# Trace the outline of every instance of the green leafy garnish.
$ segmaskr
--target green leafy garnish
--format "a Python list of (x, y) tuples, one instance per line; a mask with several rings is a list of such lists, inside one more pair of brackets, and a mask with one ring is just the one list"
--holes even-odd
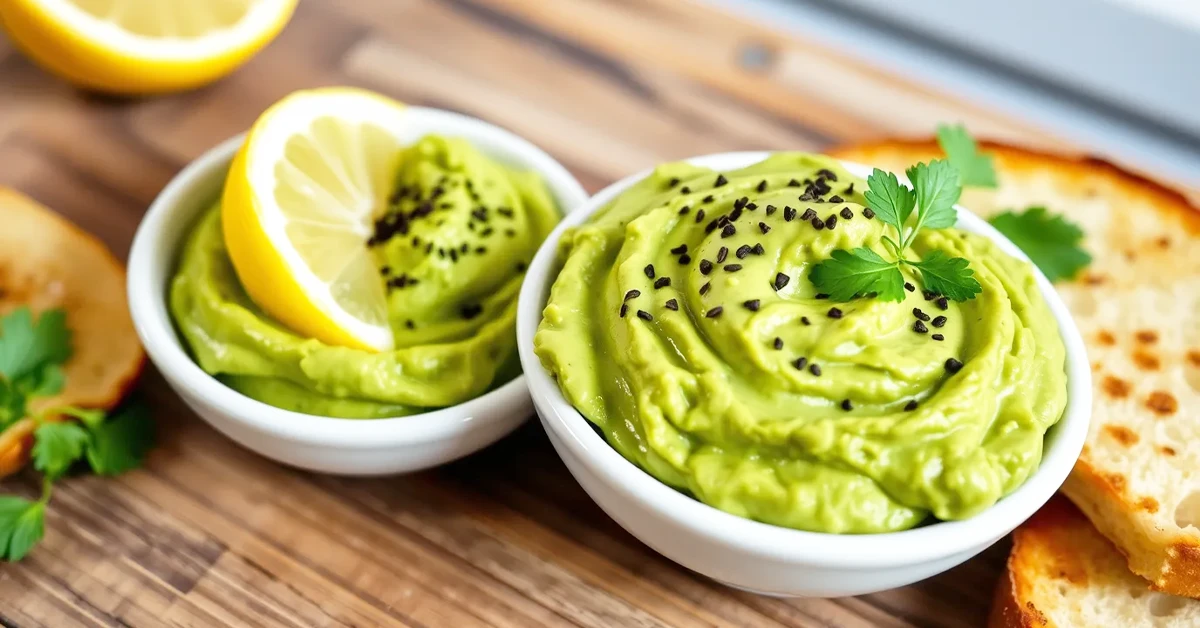
[(1072, 278), (1092, 261), (1091, 256), (1080, 246), (1085, 233), (1078, 227), (1061, 216), (1052, 214), (1043, 207), (1031, 207), (1020, 213), (1009, 211), (993, 216), (989, 221), (993, 226), (1026, 253), (1051, 282)]
[(948, 160), (958, 171), (960, 183), (965, 187), (984, 187), (993, 188), (997, 186), (996, 175), (991, 157), (979, 152), (975, 141), (962, 125), (950, 125), (942, 124), (937, 127), (937, 140)]
[(153, 425), (144, 406), (137, 402), (128, 404), (106, 420), (104, 411), (64, 406), (30, 413), (28, 403), (32, 398), (51, 396), (61, 391), (65, 383), (62, 365), (71, 355), (71, 337), (63, 310), (49, 310), (35, 320), (30, 308), (20, 308), (0, 318), (0, 431), (26, 416), (36, 423), (31, 457), (34, 469), (42, 473), (42, 495), (36, 502), (17, 496), (0, 496), (0, 560), (15, 561), (24, 557), (43, 536), (45, 510), (51, 495), (53, 483), (64, 475), (73, 465), (86, 457), (93, 471), (102, 475), (114, 475), (140, 466), (153, 441)]
[[(949, 258), (938, 250), (923, 260), (907, 259), (904, 254), (922, 229), (941, 229), (953, 226), (957, 219), (955, 205), (961, 193), (959, 175), (954, 166), (944, 160), (935, 160), (928, 163), (919, 163), (906, 170), (913, 187), (902, 184), (894, 174), (875, 169), (867, 179), (868, 189), (864, 194), (868, 206), (879, 219), (895, 230), (895, 239), (886, 234), (881, 240), (894, 258), (890, 261), (869, 248), (860, 247), (850, 251), (834, 250), (829, 259), (815, 265), (809, 276), (818, 291), (829, 295), (830, 299), (844, 302), (860, 296), (872, 296), (887, 301), (903, 301), (905, 289), (901, 265), (911, 266), (919, 272), (926, 289), (957, 301), (970, 299), (983, 290), (965, 258)], [(915, 222), (911, 228), (905, 226), (915, 214)]]

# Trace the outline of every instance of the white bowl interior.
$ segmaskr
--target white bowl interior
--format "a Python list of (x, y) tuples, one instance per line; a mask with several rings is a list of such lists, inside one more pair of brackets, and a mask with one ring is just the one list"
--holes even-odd
[[(526, 379), (544, 423), (590, 472), (605, 478), (626, 496), (665, 512), (677, 523), (756, 555), (832, 567), (886, 567), (953, 555), (986, 546), (1003, 536), (1043, 505), (1065, 480), (1084, 444), (1091, 411), (1091, 375), (1083, 341), (1066, 307), (1043, 274), (1035, 268), (1036, 280), (1058, 324), (1067, 352), (1068, 403), (1063, 419), (1046, 434), (1042, 463), (1034, 474), (1018, 489), (987, 510), (968, 520), (938, 522), (905, 531), (864, 535), (842, 535), (793, 530), (738, 517), (699, 502), (658, 481), (615, 451), (565, 398), (533, 353), (533, 340), (553, 279), (554, 256), (563, 231), (586, 221), (600, 207), (651, 172), (646, 170), (610, 185), (558, 225), (543, 244), (531, 264), (521, 293), (517, 319), (518, 347)], [(718, 171), (742, 168), (767, 158), (768, 152), (734, 152), (697, 157), (686, 161)], [(1027, 256), (985, 221), (959, 206), (958, 228), (990, 237), (1009, 255), (1027, 260)], [(872, 172), (871, 167), (843, 162), (849, 172), (864, 178)]]
[[(511, 408), (516, 404), (528, 404), (528, 392), (521, 376), (479, 397), (451, 407), (405, 417), (359, 420), (314, 416), (276, 408), (241, 395), (205, 373), (187, 353), (172, 324), (167, 305), (167, 288), (176, 268), (181, 244), (202, 212), (218, 198), (230, 162), (243, 140), (238, 135), (212, 148), (177, 174), (154, 201), (140, 224), (131, 249), (128, 266), (128, 291), (133, 321), (152, 361), (172, 384), (219, 410), (257, 429), (286, 439), (346, 448), (377, 448), (392, 443), (424, 442), (447, 438), (473, 428), (496, 408)], [(489, 123), (451, 112), (421, 107), (407, 107), (411, 131), (403, 139), (407, 144), (429, 134), (463, 137), (490, 157), (513, 167), (540, 173), (564, 215), (580, 207), (587, 199), (586, 191), (562, 165), (528, 141)]]

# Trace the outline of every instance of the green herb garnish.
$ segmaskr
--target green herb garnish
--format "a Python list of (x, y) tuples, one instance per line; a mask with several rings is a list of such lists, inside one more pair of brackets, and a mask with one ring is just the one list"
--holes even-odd
[[(922, 229), (941, 229), (953, 226), (957, 218), (956, 203), (961, 193), (960, 173), (946, 160), (935, 160), (928, 163), (918, 163), (905, 171), (913, 187), (902, 184), (894, 174), (877, 169), (867, 178), (868, 189), (864, 194), (868, 206), (876, 216), (895, 231), (895, 238), (885, 235), (883, 241), (894, 259), (890, 260), (865, 247), (832, 251), (831, 258), (813, 267), (810, 279), (820, 292), (828, 294), (830, 299), (844, 302), (859, 296), (872, 295), (886, 301), (902, 301), (904, 297), (904, 280), (900, 268), (906, 265), (918, 270), (926, 290), (960, 301), (972, 298), (982, 290), (966, 259), (949, 257), (938, 251), (921, 260), (910, 260), (904, 254)], [(913, 226), (907, 226), (914, 214)]]
[(959, 172), (961, 186), (966, 187), (981, 187), (994, 188), (998, 186), (992, 158), (988, 155), (979, 152), (977, 144), (962, 124), (952, 125), (940, 124), (937, 129), (937, 140), (947, 159)]
[[(115, 475), (140, 465), (153, 440), (153, 425), (143, 405), (136, 403), (128, 404), (107, 419), (102, 411), (69, 407), (53, 407), (31, 414), (28, 409), (29, 399), (57, 394), (65, 383), (61, 366), (71, 355), (71, 336), (62, 310), (49, 310), (35, 320), (28, 307), (17, 309), (0, 319), (0, 431), (27, 416), (36, 423), (31, 457), (34, 468), (42, 473), (42, 495), (35, 501), (16, 496), (0, 496), (0, 560), (17, 561), (24, 557), (43, 536), (45, 509), (51, 495), (53, 483), (60, 478), (77, 462), (86, 457), (93, 471), (103, 475)], [(62, 415), (77, 419), (80, 423), (54, 420)]]
[(1063, 216), (1052, 214), (1043, 207), (1031, 207), (1021, 212), (1009, 211), (993, 216), (989, 221), (993, 226), (1021, 249), (1052, 283), (1061, 279), (1071, 279), (1092, 261), (1091, 256), (1079, 246), (1085, 233), (1078, 227), (1066, 220)]

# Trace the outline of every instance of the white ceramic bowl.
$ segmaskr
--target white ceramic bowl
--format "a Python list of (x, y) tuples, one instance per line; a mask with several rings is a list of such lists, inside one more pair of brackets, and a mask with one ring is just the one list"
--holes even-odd
[[(647, 170), (605, 188), (560, 224), (542, 246), (532, 262), (520, 296), (517, 321), (518, 349), (537, 412), (553, 445), (579, 483), (608, 514), (633, 535), (673, 561), (730, 586), (770, 595), (827, 597), (863, 594), (911, 584), (956, 566), (1003, 537), (1042, 506), (1062, 484), (1080, 452), (1086, 436), (1091, 408), (1090, 371), (1082, 339), (1064, 304), (1040, 271), (1037, 282), (1057, 321), (1067, 350), (1068, 404), (1064, 418), (1047, 434), (1042, 465), (1021, 487), (978, 516), (963, 521), (941, 522), (900, 532), (865, 535), (841, 535), (799, 531), (748, 520), (705, 505), (659, 482), (615, 451), (568, 402), (534, 355), (533, 340), (552, 281), (553, 259), (563, 230), (581, 223), (620, 192), (647, 175)], [(687, 161), (719, 171), (743, 167), (764, 159), (768, 152), (744, 152), (702, 156)], [(995, 239), (1005, 252), (1024, 259), (1021, 252), (982, 219), (960, 208), (958, 227)], [(847, 162), (846, 169), (864, 178), (872, 169)]]
[[(370, 420), (352, 420), (308, 415), (279, 409), (244, 396), (205, 373), (187, 354), (168, 314), (167, 293), (183, 241), (201, 213), (218, 198), (230, 162), (242, 141), (239, 136), (219, 144), (182, 170), (163, 190), (146, 213), (135, 236), (128, 263), (128, 300), (134, 324), (149, 356), (171, 386), (193, 410), (221, 432), (246, 447), (277, 461), (316, 471), (352, 475), (373, 475), (419, 470), (454, 460), (488, 445), (505, 436), (531, 415), (530, 398), (522, 376), (477, 398), (452, 407), (411, 416)], [(403, 138), (409, 142), (431, 133), (462, 137), (502, 163), (540, 173), (564, 213), (575, 209), (588, 199), (585, 190), (564, 167), (540, 149), (512, 133), (476, 119), (437, 109), (408, 107), (411, 137)]]

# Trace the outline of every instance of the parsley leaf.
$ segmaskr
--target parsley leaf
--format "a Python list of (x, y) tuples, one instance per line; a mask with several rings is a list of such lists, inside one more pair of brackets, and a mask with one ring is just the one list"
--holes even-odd
[(876, 168), (868, 178), (868, 189), (864, 194), (868, 205), (882, 221), (894, 227), (901, 234), (905, 225), (915, 206), (916, 198), (911, 189), (899, 183), (898, 179), (895, 174)]
[(15, 382), (49, 364), (62, 364), (71, 354), (71, 335), (66, 326), (65, 312), (60, 309), (50, 310), (42, 313), (35, 322), (31, 311), (27, 306), (17, 309), (0, 319), (0, 376), (11, 382)]
[(968, 260), (958, 257), (950, 258), (943, 251), (937, 250), (919, 262), (908, 262), (920, 271), (923, 284), (927, 290), (943, 295), (955, 301), (967, 300), (982, 292), (982, 287), (974, 277), (974, 271), (968, 267)]
[(51, 478), (55, 478), (61, 475), (75, 462), (83, 456), (85, 448), (91, 439), (91, 435), (82, 427), (71, 421), (41, 423), (34, 431), (35, 442), (31, 452), (32, 460), (35, 468)]
[(44, 521), (45, 499), (34, 501), (15, 496), (0, 496), (0, 560), (17, 561), (24, 557), (44, 535)]
[(137, 402), (129, 403), (113, 417), (93, 427), (91, 440), (87, 448), (86, 455), (94, 472), (101, 475), (116, 475), (140, 466), (153, 443), (154, 437), (154, 425), (144, 404)]
[(993, 216), (989, 222), (1023, 251), (1052, 282), (1072, 278), (1092, 261), (1091, 256), (1080, 246), (1084, 233), (1079, 227), (1066, 220), (1063, 216), (1049, 213), (1044, 207), (1031, 207), (1020, 213), (1009, 211)]
[(952, 125), (940, 124), (937, 129), (937, 140), (948, 160), (958, 170), (961, 184), (966, 187), (980, 187), (995, 188), (998, 184), (991, 156), (978, 152), (978, 146), (962, 124)]
[(962, 193), (956, 169), (946, 160), (933, 160), (927, 164), (919, 163), (907, 169), (906, 173), (912, 183), (917, 199), (918, 208), (916, 225), (906, 244), (910, 243), (913, 236), (922, 228), (941, 229), (954, 226), (957, 220), (957, 212), (954, 207)]
[(817, 288), (830, 295), (831, 299), (838, 301), (848, 301), (858, 296), (874, 293), (881, 299), (887, 301), (901, 301), (904, 297), (904, 280), (897, 262), (889, 262), (868, 248), (860, 247), (849, 251), (839, 249), (832, 252), (831, 258), (815, 266), (810, 274), (810, 279)]

